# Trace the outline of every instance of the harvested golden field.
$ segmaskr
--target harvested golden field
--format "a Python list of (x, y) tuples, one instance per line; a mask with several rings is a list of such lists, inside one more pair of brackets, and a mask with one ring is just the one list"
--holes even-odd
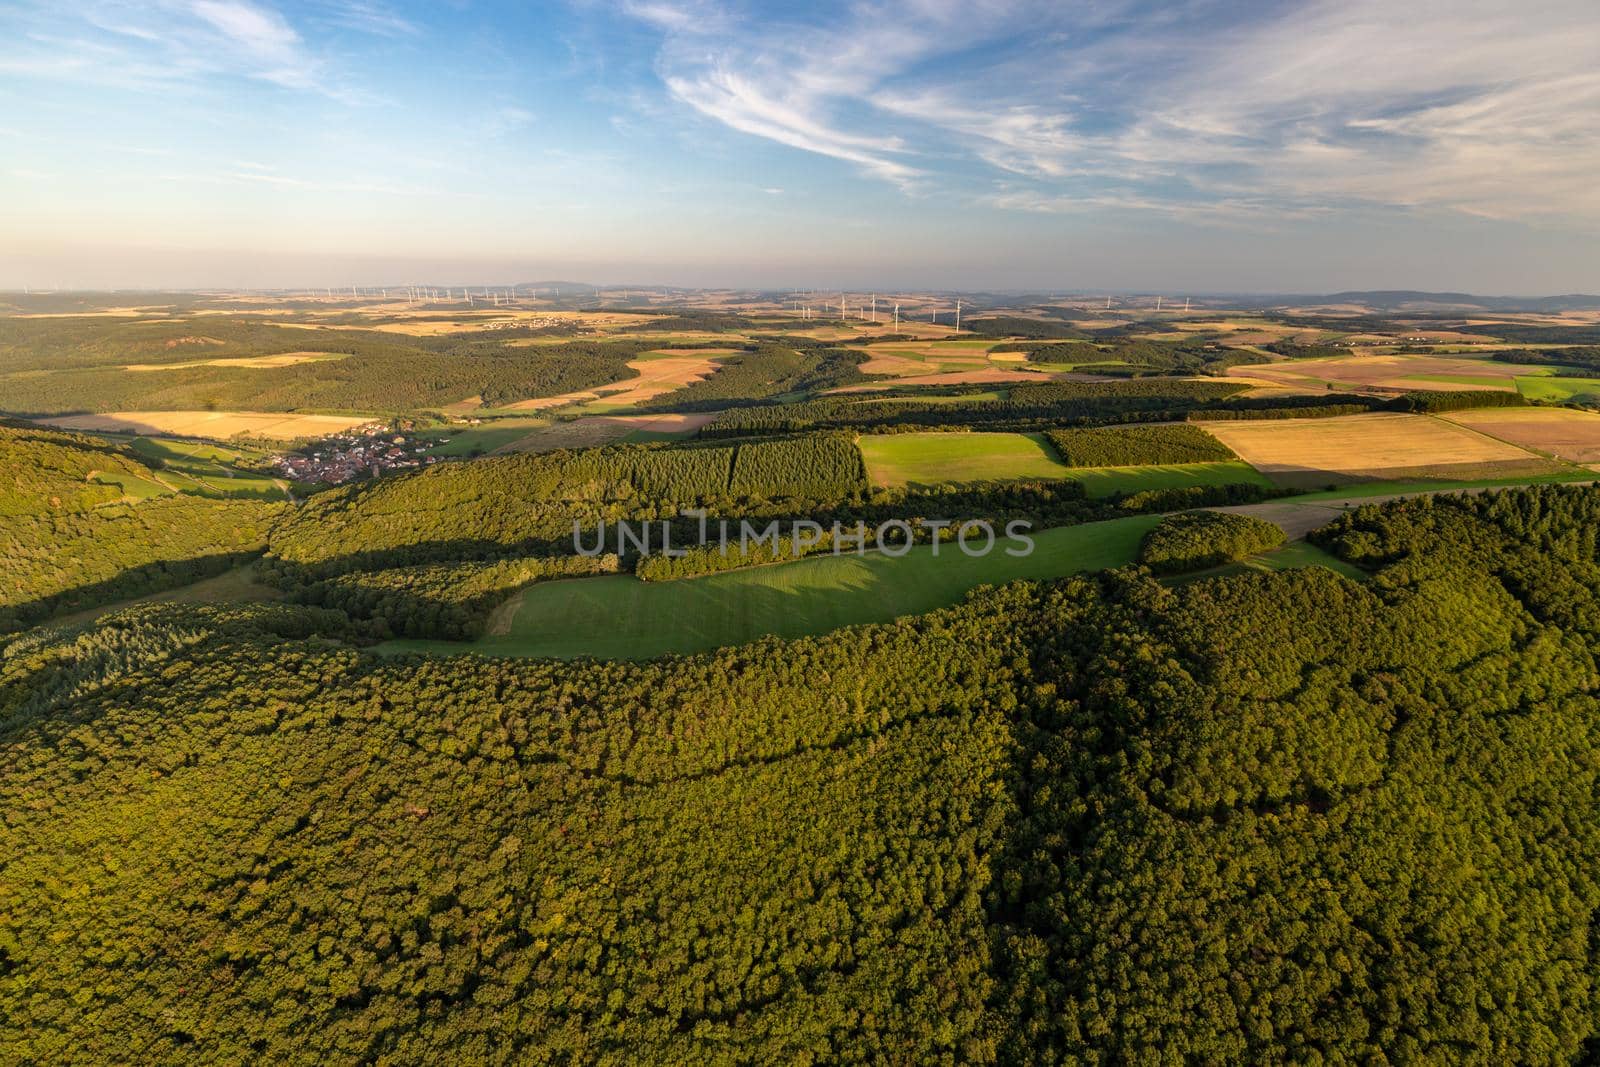
[(1600, 464), (1600, 414), (1564, 408), (1491, 408), (1453, 412), (1441, 417), (1518, 446), (1549, 454), (1579, 464)]
[(622, 408), (644, 403), (711, 376), (718, 368), (719, 360), (736, 352), (725, 347), (646, 354), (626, 364), (639, 376), (624, 381), (550, 397), (534, 398), (507, 405), (503, 410), (546, 410), (578, 404), (592, 404)]
[(139, 434), (209, 438), (223, 440), (240, 435), (286, 440), (326, 436), (373, 422), (370, 417), (226, 411), (166, 411), (150, 412), (131, 411), (113, 413), (60, 416), (35, 420), (42, 423), (67, 429)]
[(1200, 424), (1248, 463), (1280, 485), (1291, 487), (1317, 487), (1331, 484), (1380, 480), (1474, 480), (1542, 475), (1571, 468), (1434, 416), (1377, 412), (1335, 418), (1204, 422)]
[(345, 353), (311, 352), (296, 352), (254, 357), (224, 358), (164, 364), (140, 364), (124, 365), (123, 370), (138, 372), (149, 372), (200, 366), (212, 366), (232, 368), (277, 368), (308, 362), (335, 360), (346, 358)]
[(536, 430), (524, 437), (496, 449), (494, 454), (518, 452), (536, 452), (593, 447), (617, 442), (635, 433), (685, 435), (692, 434), (717, 416), (715, 412), (688, 414), (626, 415), (591, 416), (553, 424)]
[(1529, 367), (1491, 361), (1416, 354), (1388, 354), (1297, 360), (1230, 368), (1229, 376), (1269, 381), (1304, 391), (1323, 391), (1336, 387), (1396, 391), (1424, 390), (1441, 391), (1493, 389), (1515, 391), (1514, 377), (1529, 374)]

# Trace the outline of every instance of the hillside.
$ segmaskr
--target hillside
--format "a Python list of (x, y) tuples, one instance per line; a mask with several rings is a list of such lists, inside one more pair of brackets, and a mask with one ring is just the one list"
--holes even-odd
[(827, 1061), (880, 1054), (922, 1063), (1145, 1058), (1181, 1046), (1200, 1059), (1573, 1059), (1600, 1027), (1591, 983), (1599, 851), (1595, 535), (1600, 493), (1550, 488), (1364, 509), (1323, 537), (1338, 552), (1384, 569), (1365, 586), (1317, 569), (1204, 581), (1172, 591), (1134, 573), (997, 591), (930, 617), (648, 665), (413, 659), (387, 663), (308, 635), (342, 636), (341, 615), (304, 608), (138, 608), (75, 640), (43, 634), (12, 644), (0, 676), (6, 863), (0, 978), (0, 1041), (26, 1060), (278, 1060), (470, 1058), (479, 1061)]
[(192, 581), (216, 573), (265, 548), (267, 531), (284, 506), (250, 499), (219, 499), (175, 490), (132, 451), (92, 438), (0, 423), (0, 527), (0, 634), (56, 612), (116, 600)]

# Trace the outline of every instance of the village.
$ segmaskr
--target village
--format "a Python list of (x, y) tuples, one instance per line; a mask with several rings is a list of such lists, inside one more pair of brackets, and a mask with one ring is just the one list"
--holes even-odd
[(359, 478), (379, 476), (396, 471), (419, 468), (437, 463), (438, 457), (424, 454), (434, 443), (402, 431), (409, 429), (409, 423), (397, 427), (386, 423), (371, 423), (320, 440), (301, 451), (281, 454), (274, 459), (272, 466), (279, 473), (298, 482), (337, 485)]

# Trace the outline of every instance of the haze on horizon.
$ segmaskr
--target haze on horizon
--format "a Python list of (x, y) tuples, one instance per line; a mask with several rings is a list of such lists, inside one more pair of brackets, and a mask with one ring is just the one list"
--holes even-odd
[(562, 276), (590, 282), (686, 285), (1309, 292), (1402, 287), (1516, 295), (1600, 290), (1600, 9), (1590, 0), (1290, 0), (1111, 0), (1077, 3), (923, 0), (792, 5), (683, 0), (423, 4), (366, 0), (91, 0), (75, 5), (9, 0), (0, 12), (0, 287), (264, 287), (365, 284), (448, 277), (496, 284)]

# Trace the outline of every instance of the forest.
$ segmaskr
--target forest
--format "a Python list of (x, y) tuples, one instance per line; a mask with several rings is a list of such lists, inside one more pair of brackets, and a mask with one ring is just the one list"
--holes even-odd
[(1595, 926), (1600, 855), (1599, 491), (1549, 487), (1368, 505), (1333, 523), (1317, 541), (1371, 574), (1360, 584), (1318, 567), (1163, 585), (1142, 568), (987, 590), (931, 616), (645, 664), (371, 656), (340, 609), (305, 605), (152, 605), (11, 639), (0, 662), (0, 815), (7, 851), (0, 905), (0, 1043), (20, 1062), (856, 1062), (1586, 1062), (1600, 1033)]
[(1046, 436), (1064, 463), (1070, 467), (1100, 467), (1211, 462), (1237, 459), (1234, 452), (1200, 427), (1190, 425), (1123, 427), (1057, 430), (1047, 431)]
[(0, 635), (57, 613), (186, 584), (227, 569), (265, 550), (268, 531), (285, 506), (246, 499), (213, 499), (177, 493), (134, 499), (116, 479), (159, 489), (155, 474), (132, 450), (97, 439), (0, 421), (0, 528)]
[[(511, 331), (418, 338), (372, 330), (314, 329), (220, 318), (203, 324), (139, 322), (109, 327), (101, 321), (0, 319), (0, 387), (5, 411), (15, 414), (44, 414), (87, 411), (240, 409), (258, 411), (319, 410), (406, 412), (452, 404), (477, 395), (489, 407), (606, 384), (633, 376), (627, 361), (657, 346), (646, 340), (575, 340), (534, 346), (511, 346)], [(282, 366), (216, 366), (211, 361), (298, 353), (312, 358)]]
[(1284, 542), (1284, 532), (1277, 525), (1249, 515), (1212, 511), (1190, 511), (1167, 516), (1146, 535), (1140, 549), (1139, 562), (1159, 575), (1204, 569), (1239, 560), (1277, 547)]

